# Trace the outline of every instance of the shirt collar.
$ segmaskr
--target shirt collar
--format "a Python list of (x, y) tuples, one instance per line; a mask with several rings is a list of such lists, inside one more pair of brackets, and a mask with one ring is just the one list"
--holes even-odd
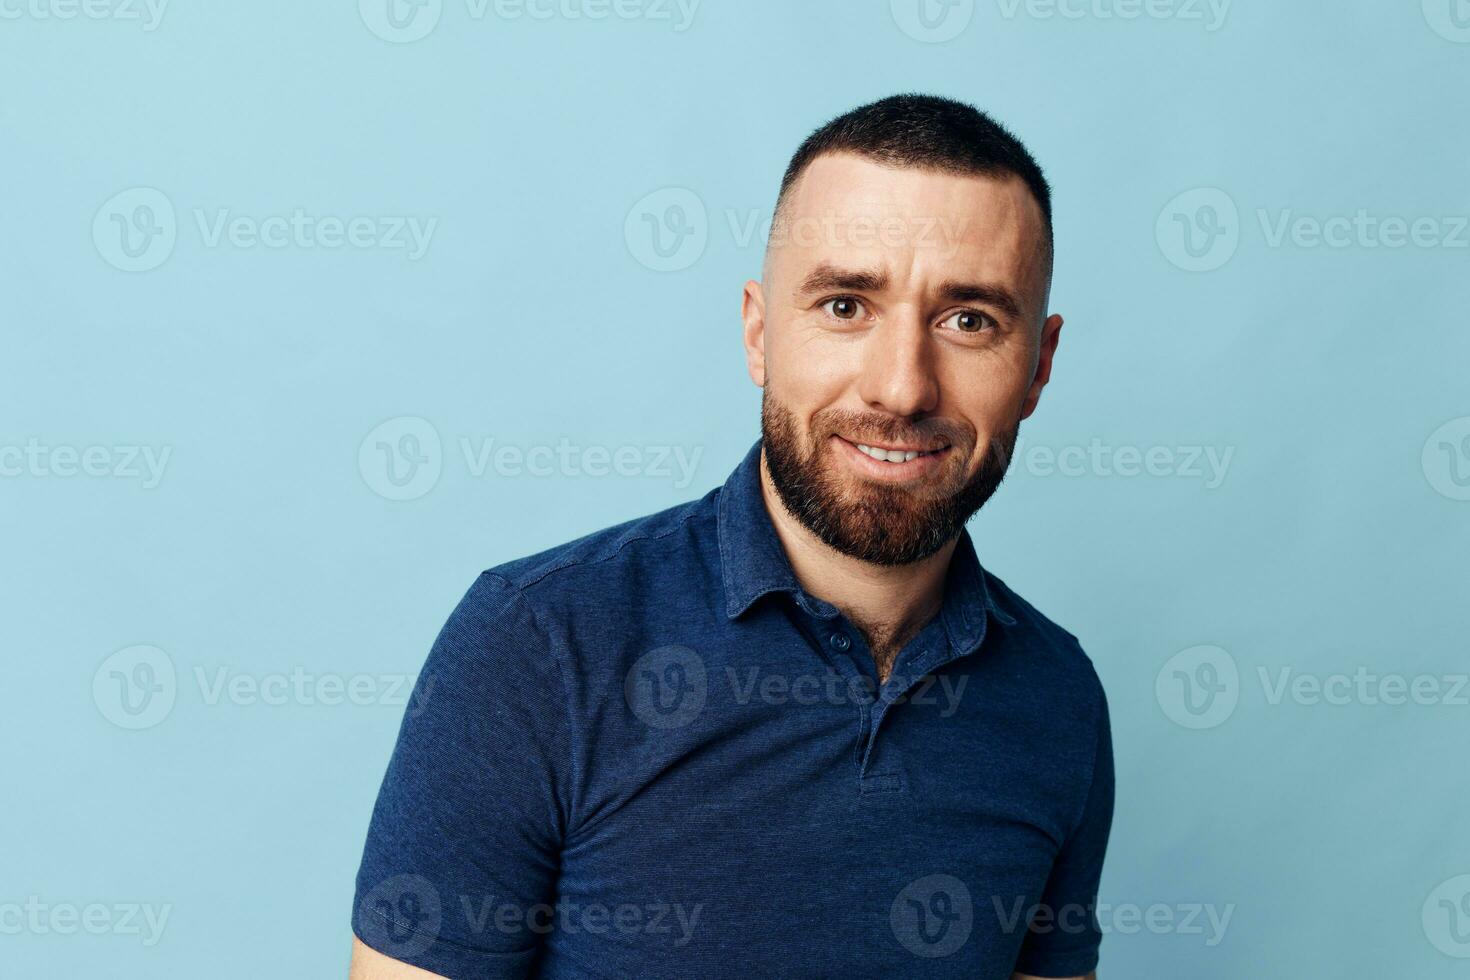
[[(757, 440), (724, 484), (719, 495), (717, 524), (727, 616), (734, 620), (765, 594), (787, 591), (806, 612), (821, 618), (833, 618), (840, 612), (833, 605), (806, 593), (799, 585), (773, 525), (763, 499), (760, 475), (761, 440)], [(968, 533), (963, 530), (952, 556), (940, 615), (955, 651), (966, 654), (975, 648), (984, 636), (987, 614), (992, 614), (1003, 624), (1012, 625), (1016, 622), (995, 600)]]

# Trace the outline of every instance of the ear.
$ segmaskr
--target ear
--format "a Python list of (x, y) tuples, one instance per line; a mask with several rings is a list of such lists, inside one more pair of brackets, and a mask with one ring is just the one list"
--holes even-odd
[(1063, 321), (1061, 316), (1053, 314), (1044, 322), (1035, 372), (1023, 403), (1021, 419), (1028, 418), (1036, 409), (1043, 389), (1048, 383)]
[(750, 280), (745, 284), (742, 301), (743, 341), (746, 353), (748, 373), (755, 384), (762, 388), (766, 385), (767, 374), (764, 344), (765, 317), (763, 288), (760, 281)]

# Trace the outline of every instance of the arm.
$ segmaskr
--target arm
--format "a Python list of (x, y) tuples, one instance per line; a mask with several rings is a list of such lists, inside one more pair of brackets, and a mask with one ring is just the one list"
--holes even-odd
[(1114, 803), (1114, 771), (1109, 718), (1105, 697), (1099, 687), (1092, 769), (1079, 816), (1058, 854), (1040, 900), (1040, 914), (1027, 926), (1019, 957), (1014, 967), (1013, 980), (1049, 977), (1084, 978), (1094, 976), (1102, 930), (1096, 916), (1098, 888), (1111, 826)]
[(349, 980), (446, 980), (441, 975), (429, 972), (391, 958), (372, 949), (354, 937), (353, 944)]
[(564, 681), (558, 662), (524, 598), (503, 578), (486, 572), (474, 582), (439, 633), (411, 696), (374, 810), (357, 878), (352, 927), (357, 940), (352, 977), (369, 980), (447, 976), (522, 978), (532, 974), (548, 933), (537, 914), (555, 902), (555, 883), (566, 822), (570, 754)]

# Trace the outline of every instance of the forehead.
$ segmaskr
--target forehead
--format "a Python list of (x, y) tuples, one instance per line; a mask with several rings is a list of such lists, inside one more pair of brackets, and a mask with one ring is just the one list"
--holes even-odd
[(1025, 296), (1045, 284), (1047, 259), (1045, 224), (1041, 209), (1023, 180), (1013, 175), (984, 176), (960, 175), (909, 167), (891, 167), (854, 154), (840, 153), (816, 157), (788, 192), (772, 237), (773, 262), (800, 269), (823, 261), (884, 271), (899, 277), (946, 278), (961, 276), (1006, 283)]

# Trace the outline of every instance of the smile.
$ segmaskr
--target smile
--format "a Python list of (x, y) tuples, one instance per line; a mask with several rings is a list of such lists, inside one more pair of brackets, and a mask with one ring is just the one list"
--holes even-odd
[(922, 447), (898, 445), (882, 446), (847, 439), (834, 434), (833, 439), (840, 448), (840, 454), (854, 472), (870, 480), (906, 482), (935, 475), (953, 447), (949, 445)]
[(920, 457), (929, 455), (943, 450), (921, 451), (915, 450), (887, 449), (854, 442), (858, 450), (876, 460), (891, 463), (898, 463), (907, 462)]

